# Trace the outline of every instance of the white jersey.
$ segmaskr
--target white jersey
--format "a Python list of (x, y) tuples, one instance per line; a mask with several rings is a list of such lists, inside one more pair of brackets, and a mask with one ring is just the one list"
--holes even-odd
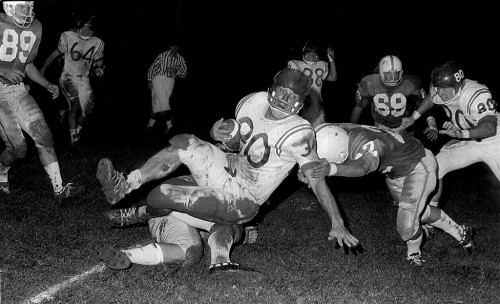
[[(497, 131), (496, 135), (481, 140), (481, 141), (454, 139), (445, 144), (436, 156), (439, 168), (438, 173), (441, 180), (447, 173), (468, 166), (473, 163), (482, 162), (487, 164), (499, 181), (500, 179), (500, 115), (496, 112), (495, 103), (490, 92), (487, 87), (475, 81), (466, 79), (457, 99), (448, 105), (442, 104), (442, 100), (437, 94), (433, 93), (432, 100), (434, 103), (441, 104), (450, 120), (455, 126), (462, 130), (467, 130), (477, 125), (483, 117), (488, 116), (495, 115), (497, 120)], [(432, 86), (430, 92), (434, 92)]]
[[(459, 93), (459, 96), (457, 100), (447, 105), (443, 104), (441, 97), (437, 94), (433, 93), (432, 99), (433, 103), (440, 104), (443, 106), (448, 117), (455, 126), (462, 130), (467, 130), (477, 125), (482, 118), (489, 115), (496, 115), (498, 123), (497, 128), (500, 128), (500, 120), (499, 113), (496, 112), (495, 103), (489, 90), (486, 86), (472, 80), (466, 79), (464, 85)], [(430, 92), (434, 92), (432, 87)]]
[[(242, 147), (239, 155), (244, 156), (238, 164), (239, 170), (243, 175), (238, 177), (240, 182), (254, 197), (259, 205), (263, 204), (289, 173), (297, 162), (300, 166), (319, 159), (314, 149), (315, 145), (315, 135), (312, 126), (305, 120), (297, 115), (292, 115), (279, 120), (267, 119), (264, 114), (269, 110), (268, 92), (259, 92), (248, 95), (239, 102), (235, 111), (236, 118), (240, 124), (241, 143)], [(241, 178), (248, 175), (254, 178)]]
[(63, 72), (70, 74), (71, 76), (88, 77), (90, 70), (95, 62), (103, 57), (104, 43), (100, 38), (94, 36), (87, 40), (81, 39), (75, 31), (67, 31), (62, 33), (59, 40), (58, 49), (60, 52), (64, 54), (64, 63)]
[(329, 73), (329, 69), (328, 65), (325, 61), (309, 62), (298, 60), (290, 60), (288, 63), (288, 68), (297, 69), (301, 71), (306, 75), (313, 79), (313, 84), (311, 88), (315, 90), (317, 93), (321, 93), (321, 90), (323, 82), (328, 76)]

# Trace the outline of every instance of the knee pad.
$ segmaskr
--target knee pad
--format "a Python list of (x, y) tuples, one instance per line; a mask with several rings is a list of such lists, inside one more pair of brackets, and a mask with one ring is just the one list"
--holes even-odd
[(199, 263), (202, 257), (204, 249), (203, 247), (203, 243), (199, 242), (201, 243), (199, 243), (188, 248), (187, 247), (186, 253), (185, 260), (183, 264), (182, 263), (183, 267), (188, 267), (193, 265)]
[(37, 147), (52, 147), (54, 144), (53, 137), (51, 132), (46, 122), (42, 119), (31, 123), (29, 127), (31, 135)]

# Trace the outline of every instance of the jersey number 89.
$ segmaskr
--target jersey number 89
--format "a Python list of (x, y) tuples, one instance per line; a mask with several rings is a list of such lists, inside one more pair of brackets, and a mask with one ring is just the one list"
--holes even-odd
[(20, 35), (17, 34), (17, 32), (11, 29), (4, 29), (2, 43), (0, 47), (0, 60), (9, 62), (13, 61), (18, 56), (20, 63), (25, 63), (30, 52), (35, 42), (36, 38), (32, 31), (22, 31)]

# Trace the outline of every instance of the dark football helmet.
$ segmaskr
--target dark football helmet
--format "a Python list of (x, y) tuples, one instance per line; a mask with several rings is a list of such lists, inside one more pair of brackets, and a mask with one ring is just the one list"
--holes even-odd
[(91, 38), (94, 34), (95, 30), (95, 23), (94, 21), (95, 15), (90, 17), (85, 17), (79, 20), (77, 27), (78, 27), (78, 35), (79, 35), (81, 39), (87, 40)]
[(273, 83), (267, 92), (269, 93), (268, 100), (271, 107), (281, 112), (289, 115), (298, 113), (302, 109), (304, 102), (310, 91), (312, 83), (312, 78), (307, 76), (302, 72), (300, 70), (287, 68), (287, 69), (282, 70), (275, 75)]
[(314, 42), (308, 41), (304, 46), (302, 50), (303, 60), (306, 61), (311, 62), (315, 62), (319, 61), (319, 57), (318, 52), (319, 45), (318, 44)]
[(455, 61), (450, 61), (434, 69), (431, 74), (431, 81), (434, 88), (435, 92), (439, 94), (439, 89), (453, 88), (452, 97), (442, 101), (438, 100), (434, 100), (435, 103), (440, 104), (450, 104), (455, 100), (459, 93), (465, 78), (463, 70), (457, 65)]
[(435, 68), (432, 72), (431, 77), (433, 86), (442, 88), (455, 87), (460, 84), (464, 79), (464, 72), (458, 66), (454, 61), (450, 61), (439, 67)]
[(34, 5), (34, 1), (3, 1), (3, 9), (7, 15), (13, 18), (16, 25), (22, 28), (29, 28), (34, 20), (35, 15), (33, 11)]

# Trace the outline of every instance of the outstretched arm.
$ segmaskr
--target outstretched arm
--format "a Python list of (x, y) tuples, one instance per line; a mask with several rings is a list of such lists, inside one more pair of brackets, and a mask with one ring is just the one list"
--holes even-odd
[(406, 129), (412, 125), (413, 125), (416, 120), (423, 114), (434, 106), (433, 102), (432, 101), (432, 92), (430, 92), (422, 101), (420, 105), (417, 110), (416, 109), (412, 115), (413, 116), (403, 118), (400, 127), (394, 129), (395, 132), (399, 132)]
[(358, 246), (359, 241), (350, 233), (344, 225), (344, 223), (335, 199), (323, 178), (313, 178), (311, 175), (311, 170), (306, 170), (304, 173), (312, 189), (320, 203), (327, 213), (331, 220), (332, 224), (328, 239), (330, 240), (337, 241), (340, 246), (346, 245), (349, 247), (354, 247)]
[(327, 54), (329, 61), (329, 74), (327, 78), (325, 79), (328, 81), (336, 81), (337, 79), (337, 73), (336, 66), (334, 58), (335, 57), (333, 49), (329, 47), (327, 50)]

